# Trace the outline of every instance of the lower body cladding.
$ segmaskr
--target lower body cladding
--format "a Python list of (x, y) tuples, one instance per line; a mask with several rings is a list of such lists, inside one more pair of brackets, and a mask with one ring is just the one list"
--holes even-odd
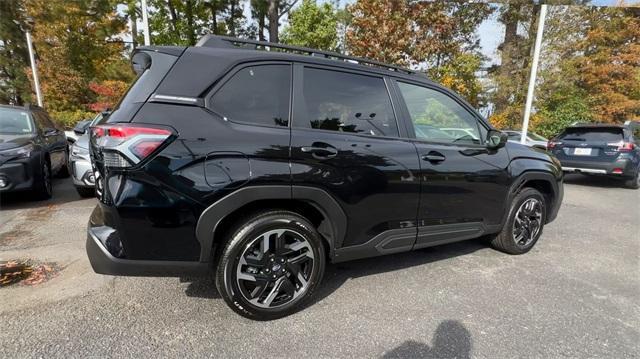
[(40, 161), (38, 157), (35, 156), (23, 159), (9, 161), (0, 165), (0, 192), (11, 192), (16, 191), (31, 190), (34, 186), (36, 182), (36, 175), (39, 173)]

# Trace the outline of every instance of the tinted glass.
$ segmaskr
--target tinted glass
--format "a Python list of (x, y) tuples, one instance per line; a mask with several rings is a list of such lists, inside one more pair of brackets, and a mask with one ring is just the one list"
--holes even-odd
[(535, 133), (529, 132), (528, 135), (528, 137), (536, 141), (547, 141), (547, 139)]
[[(457, 102), (445, 94), (435, 90), (415, 85), (399, 82), (398, 85), (403, 98), (404, 99), (414, 126), (417, 138), (431, 141), (453, 143), (463, 143), (480, 144), (482, 134), (479, 133), (478, 123), (474, 116)], [(438, 131), (426, 131), (426, 129), (440, 130)]]
[(216, 92), (212, 98), (212, 107), (218, 113), (231, 121), (273, 126), (288, 126), (291, 78), (291, 67), (287, 65), (261, 65), (244, 68), (239, 71)]
[(508, 132), (507, 134), (509, 139), (511, 140), (515, 140), (520, 141), (521, 137), (521, 135), (520, 133), (512, 132)]
[(0, 133), (9, 134), (16, 134), (31, 133), (35, 132), (35, 129), (28, 112), (17, 109), (5, 108), (0, 108)]
[(623, 132), (621, 128), (567, 128), (558, 138), (565, 141), (594, 142), (618, 142), (623, 140)]
[(335, 131), (355, 133), (377, 136), (399, 136), (398, 129), (391, 104), (390, 98), (382, 78), (314, 68), (304, 68), (304, 74), (303, 95), (305, 108), (296, 120), (296, 126)]

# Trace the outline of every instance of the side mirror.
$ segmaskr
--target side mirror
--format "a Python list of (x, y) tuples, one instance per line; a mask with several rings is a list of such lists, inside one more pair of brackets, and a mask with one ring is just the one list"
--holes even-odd
[(487, 148), (492, 149), (498, 149), (505, 146), (506, 142), (507, 142), (508, 138), (507, 134), (500, 131), (495, 130), (491, 130), (488, 132), (487, 139)]
[(77, 135), (80, 135), (85, 134), (87, 129), (91, 122), (91, 120), (87, 119), (85, 120), (83, 120), (77, 123), (73, 130)]

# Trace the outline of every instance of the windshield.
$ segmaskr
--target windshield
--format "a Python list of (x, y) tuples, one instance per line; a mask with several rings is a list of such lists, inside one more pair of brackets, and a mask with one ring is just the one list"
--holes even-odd
[(23, 110), (8, 108), (0, 108), (0, 133), (7, 134), (26, 134), (34, 132), (34, 126), (28, 112)]
[(611, 127), (611, 128), (603, 127), (605, 128), (568, 128), (559, 137), (559, 139), (567, 141), (599, 142), (617, 142), (623, 139), (622, 128)]

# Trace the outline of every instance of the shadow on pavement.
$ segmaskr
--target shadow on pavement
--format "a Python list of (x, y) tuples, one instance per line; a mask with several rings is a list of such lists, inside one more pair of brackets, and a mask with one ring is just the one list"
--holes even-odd
[(73, 185), (71, 178), (66, 178), (62, 179), (56, 178), (53, 182), (53, 195), (51, 199), (47, 200), (36, 200), (30, 192), (26, 191), (10, 193), (4, 193), (0, 194), (0, 210), (6, 210), (27, 209), (44, 207), (52, 205), (59, 205), (76, 201), (85, 200), (76, 191)]
[(593, 187), (610, 188), (620, 188), (624, 187), (624, 181), (621, 179), (607, 177), (595, 175), (571, 174), (565, 174), (564, 179), (564, 184), (571, 184), (576, 185)]
[[(349, 279), (367, 276), (385, 272), (391, 272), (472, 253), (487, 246), (480, 240), (471, 240), (439, 246), (404, 253), (370, 258), (335, 264), (328, 264), (325, 271), (324, 278), (313, 299), (303, 307), (308, 307), (329, 296), (344, 284)], [(179, 282), (188, 283), (185, 294), (190, 297), (213, 298), (221, 298), (216, 288), (213, 274), (202, 277), (181, 277)]]
[(431, 347), (427, 344), (411, 340), (406, 341), (399, 346), (382, 355), (384, 359), (397, 358), (456, 358), (461, 359), (470, 358), (470, 354), (472, 345), (472, 339), (470, 333), (461, 322), (452, 320), (448, 320), (440, 323), (434, 334)]
[(486, 248), (486, 245), (480, 240), (470, 240), (460, 242), (432, 247), (409, 252), (370, 258), (335, 264), (328, 264), (325, 273), (323, 281), (314, 298), (309, 305), (312, 305), (330, 295), (344, 284), (349, 279), (361, 277), (399, 270), (447, 259), (472, 253), (478, 250)]

